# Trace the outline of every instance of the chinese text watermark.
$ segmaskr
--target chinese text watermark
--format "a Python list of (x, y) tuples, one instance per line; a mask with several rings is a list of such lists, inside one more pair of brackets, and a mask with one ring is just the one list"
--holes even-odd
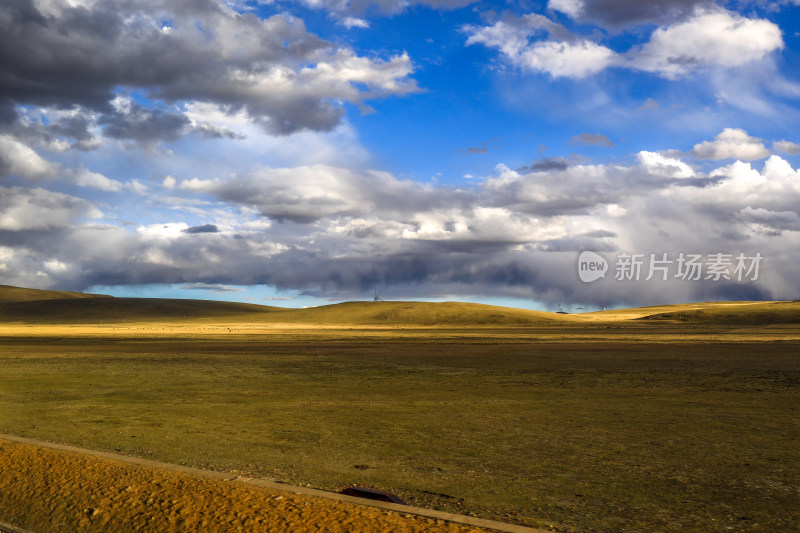
[[(641, 281), (677, 279), (683, 281), (696, 281), (705, 280), (716, 281), (725, 280), (742, 282), (758, 280), (763, 256), (759, 253), (748, 255), (744, 253), (727, 253), (697, 254), (680, 252), (672, 254), (668, 253), (619, 253), (613, 265), (614, 279), (618, 281)], [(605, 277), (609, 267), (608, 261), (603, 256), (591, 251), (585, 251), (580, 254), (578, 261), (578, 273), (581, 281), (589, 283)]]

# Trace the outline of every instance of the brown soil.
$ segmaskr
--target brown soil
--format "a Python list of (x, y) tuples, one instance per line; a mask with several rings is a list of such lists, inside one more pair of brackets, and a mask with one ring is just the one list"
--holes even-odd
[(172, 531), (279, 532), (325, 531), (330, 532), (419, 532), (478, 533), (486, 530), (424, 517), (316, 497), (291, 493), (159, 468), (136, 465), (94, 456), (0, 440), (0, 520), (38, 532), (168, 532)]

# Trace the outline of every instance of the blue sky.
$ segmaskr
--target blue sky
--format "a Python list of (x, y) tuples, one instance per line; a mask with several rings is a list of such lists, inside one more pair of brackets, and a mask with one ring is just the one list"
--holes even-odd
[[(544, 309), (636, 305), (707, 300), (800, 298), (796, 264), (800, 259), (800, 133), (800, 1), (564, 0), (509, 2), (441, 0), (166, 1), (18, 0), (0, 6), (0, 271), (0, 283), (125, 295), (226, 299), (295, 307), (371, 297), (377, 286), (385, 299), (465, 300)], [(726, 276), (684, 280), (677, 271), (680, 254), (699, 255), (707, 271), (717, 253), (730, 255)], [(578, 255), (587, 249), (601, 254), (609, 264), (607, 277), (587, 283), (579, 279)], [(619, 258), (626, 254), (641, 254), (645, 261), (643, 279), (627, 279)], [(736, 279), (735, 257), (752, 258), (762, 257), (759, 274)], [(646, 270), (665, 253), (672, 269), (664, 279)]]

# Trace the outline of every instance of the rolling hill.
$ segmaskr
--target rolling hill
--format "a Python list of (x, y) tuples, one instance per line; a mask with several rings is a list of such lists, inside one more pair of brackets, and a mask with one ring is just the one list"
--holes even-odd
[(184, 320), (192, 318), (232, 318), (273, 311), (279, 308), (240, 303), (198, 300), (163, 299), (147, 298), (118, 298), (109, 296), (57, 291), (48, 291), (5, 286), (0, 286), (0, 321), (11, 322), (52, 323), (56, 322), (71, 323), (167, 320)]
[(511, 325), (550, 324), (575, 320), (569, 315), (471, 303), (447, 302), (383, 301), (379, 302), (348, 302), (303, 309), (286, 309), (269, 318), (280, 319), (288, 322), (329, 324), (380, 325)]
[(614, 323), (633, 321), (637, 323), (662, 323), (750, 324), (754, 325), (800, 323), (800, 301), (786, 302), (714, 302), (657, 306), (577, 314), (563, 314), (461, 302), (416, 302), (410, 301), (348, 302), (303, 309), (284, 308), (242, 303), (201, 300), (139, 298), (119, 298), (101, 295), (0, 286), (0, 323), (96, 323), (166, 321), (183, 321), (201, 319), (263, 323), (393, 326), (408, 325), (430, 326), (547, 325), (562, 325), (586, 323)]
[(0, 285), (0, 303), (32, 302), (39, 301), (64, 300), (102, 298), (111, 298), (110, 296), (104, 295), (82, 293), (78, 292), (56, 291), (32, 289), (23, 288), (4, 285)]
[(0, 322), (69, 323), (153, 321), (184, 321), (192, 319), (216, 319), (226, 321), (308, 324), (379, 325), (407, 324), (412, 325), (468, 325), (497, 324), (517, 325), (561, 322), (574, 319), (565, 315), (469, 303), (449, 302), (348, 302), (303, 309), (284, 308), (242, 303), (198, 300), (138, 298), (121, 298), (0, 286)]
[(702, 306), (682, 306), (682, 308), (650, 314), (639, 319), (645, 321), (674, 321), (690, 323), (745, 325), (788, 324), (800, 324), (800, 301), (775, 301), (771, 302), (719, 302)]

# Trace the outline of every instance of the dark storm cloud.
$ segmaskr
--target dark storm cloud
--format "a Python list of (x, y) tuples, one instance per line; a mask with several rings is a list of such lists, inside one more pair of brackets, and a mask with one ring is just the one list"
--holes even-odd
[(675, 186), (682, 187), (692, 187), (699, 188), (712, 187), (722, 182), (725, 178), (722, 176), (714, 176), (710, 177), (699, 177), (675, 179), (673, 181)]
[(18, 140), (31, 147), (38, 146), (44, 146), (57, 151), (64, 149), (58, 145), (62, 142), (75, 149), (86, 151), (97, 149), (100, 145), (99, 140), (95, 137), (94, 130), (96, 122), (94, 115), (80, 108), (75, 108), (61, 112), (51, 113), (47, 118), (46, 122), (28, 110), (22, 110), (15, 122), (4, 124), (0, 123), (0, 131), (10, 134)]
[[(145, 0), (134, 2), (107, 0), (85, 7), (54, 3), (38, 9), (31, 0), (11, 0), (0, 5), (0, 107), (8, 121), (11, 106), (29, 104), (68, 109), (76, 105), (102, 113), (113, 113), (111, 102), (120, 86), (144, 90), (149, 99), (173, 102), (187, 100), (205, 101), (230, 106), (232, 112), (244, 109), (268, 131), (284, 135), (301, 130), (329, 130), (338, 124), (343, 111), (334, 100), (359, 102), (372, 94), (401, 94), (416, 90), (414, 82), (402, 79), (411, 71), (407, 56), (384, 61), (360, 58), (347, 49), (337, 48), (307, 32), (302, 21), (281, 14), (262, 21), (253, 14), (239, 14), (211, 0), (197, 2)], [(178, 118), (166, 115), (121, 125), (118, 118), (110, 118), (110, 134), (127, 137), (144, 135), (154, 120), (162, 120), (160, 134), (168, 136), (178, 131)], [(345, 72), (356, 72), (355, 82), (364, 71), (370, 74), (360, 90)]]
[(193, 234), (204, 233), (218, 233), (218, 226), (211, 224), (204, 224), (206, 225), (193, 226), (183, 230), (183, 233)]
[(552, 158), (542, 158), (541, 160), (533, 162), (531, 165), (521, 167), (516, 171), (521, 173), (543, 171), (545, 172), (555, 170), (566, 170), (571, 165), (571, 161), (562, 157), (554, 157)]
[[(231, 239), (221, 234), (210, 234), (200, 249), (190, 235), (184, 234), (167, 242), (149, 242), (118, 232), (113, 251), (92, 248), (97, 232), (82, 232), (63, 235), (46, 243), (27, 234), (23, 240), (34, 244), (39, 256), (20, 259), (14, 266), (22, 271), (34, 272), (49, 257), (59, 257), (65, 252), (80, 253), (80, 268), (66, 268), (48, 273), (63, 288), (83, 290), (94, 285), (123, 285), (143, 283), (200, 283), (214, 286), (232, 284), (240, 285), (265, 284), (281, 289), (291, 289), (319, 297), (351, 299), (370, 294), (376, 284), (391, 289), (384, 296), (408, 298), (458, 293), (531, 298), (556, 304), (566, 300), (611, 305), (618, 302), (652, 304), (675, 300), (718, 299), (724, 295), (755, 298), (769, 295), (768, 290), (745, 284), (724, 286), (720, 283), (687, 282), (682, 284), (620, 283), (609, 280), (590, 286), (579, 283), (575, 270), (577, 251), (581, 249), (605, 250), (594, 236), (577, 237), (571, 245), (557, 246), (551, 241), (547, 250), (536, 252), (511, 250), (511, 246), (497, 246), (490, 254), (477, 247), (455, 248), (431, 241), (400, 240), (390, 243), (378, 239), (362, 242), (333, 235), (317, 234), (314, 245), (304, 238), (293, 237), (293, 246), (266, 255), (253, 253), (256, 247), (270, 245), (270, 239), (282, 240), (281, 233), (249, 235), (241, 239)], [(236, 262), (209, 260), (215, 257), (236, 257)]]
[(280, 100), (272, 103), (263, 103), (258, 111), (256, 121), (260, 125), (267, 131), (277, 134), (287, 135), (303, 129), (319, 131), (330, 131), (339, 123), (344, 113), (344, 109), (332, 106), (329, 102), (321, 101), (315, 96), (300, 97), (288, 95)]
[[(212, 48), (218, 39), (207, 38), (190, 30), (176, 36), (142, 17), (126, 23), (127, 16), (144, 15), (145, 7), (168, 20), (172, 10), (178, 17), (189, 15), (198, 22), (222, 20), (227, 16), (212, 2), (198, 2), (187, 11), (191, 4), (149, 1), (135, 3), (109, 1), (99, 2), (91, 8), (65, 8), (58, 14), (40, 14), (31, 0), (14, 0), (0, 11), (0, 35), (2, 40), (3, 94), (14, 101), (69, 106), (79, 103), (91, 108), (107, 110), (113, 88), (120, 85), (149, 88), (180, 96), (184, 93), (214, 89), (214, 80), (203, 79), (214, 73), (226, 75), (230, 66), (245, 67), (256, 61), (276, 61), (283, 56), (301, 58), (305, 52), (324, 47), (324, 43), (306, 33), (303, 28), (293, 29), (287, 24), (274, 24), (272, 36), (257, 27), (259, 23), (254, 17), (245, 15), (240, 21), (243, 31), (256, 31), (261, 34), (257, 41), (245, 44), (262, 46), (262, 50), (242, 49), (239, 58), (226, 58)], [(284, 49), (283, 38), (292, 43)], [(189, 86), (198, 83), (194, 91)]]
[(78, 107), (62, 111), (52, 110), (37, 113), (26, 111), (22, 112), (22, 119), (0, 128), (0, 132), (4, 131), (30, 146), (43, 146), (56, 151), (64, 151), (64, 142), (71, 148), (84, 151), (97, 150), (101, 145), (101, 137), (125, 141), (131, 141), (140, 147), (150, 149), (162, 142), (175, 142), (187, 134), (194, 133), (205, 139), (217, 138), (242, 139), (243, 135), (215, 125), (194, 123), (185, 115), (179, 112), (155, 108), (150, 109), (126, 100), (124, 106), (117, 106), (109, 113), (97, 113)]
[(778, 232), (786, 230), (793, 231), (800, 231), (800, 215), (795, 211), (786, 211), (776, 212), (761, 208), (753, 209), (748, 207), (741, 212), (744, 219), (764, 226)]
[(776, 298), (772, 291), (767, 288), (751, 283), (737, 283), (733, 281), (726, 281), (722, 282), (699, 284), (694, 288), (692, 297), (694, 301), (770, 301)]
[(143, 145), (151, 145), (163, 141), (175, 141), (181, 138), (184, 132), (190, 125), (189, 119), (185, 115), (158, 110), (150, 110), (135, 104), (126, 112), (115, 112), (103, 115), (98, 122), (103, 128), (103, 134), (108, 137), (121, 140), (130, 140)]
[(73, 145), (77, 149), (86, 151), (94, 149), (98, 147), (98, 143), (92, 131), (94, 124), (93, 118), (81, 113), (76, 114), (62, 118), (54, 122), (47, 126), (48, 133), (72, 139), (74, 140)]
[(17, 113), (12, 102), (0, 99), (0, 127), (15, 122), (17, 118)]
[(592, 21), (611, 28), (621, 28), (627, 26), (649, 22), (660, 25), (667, 24), (683, 18), (691, 14), (697, 6), (712, 5), (716, 2), (707, 0), (584, 0), (582, 11), (578, 19)]

